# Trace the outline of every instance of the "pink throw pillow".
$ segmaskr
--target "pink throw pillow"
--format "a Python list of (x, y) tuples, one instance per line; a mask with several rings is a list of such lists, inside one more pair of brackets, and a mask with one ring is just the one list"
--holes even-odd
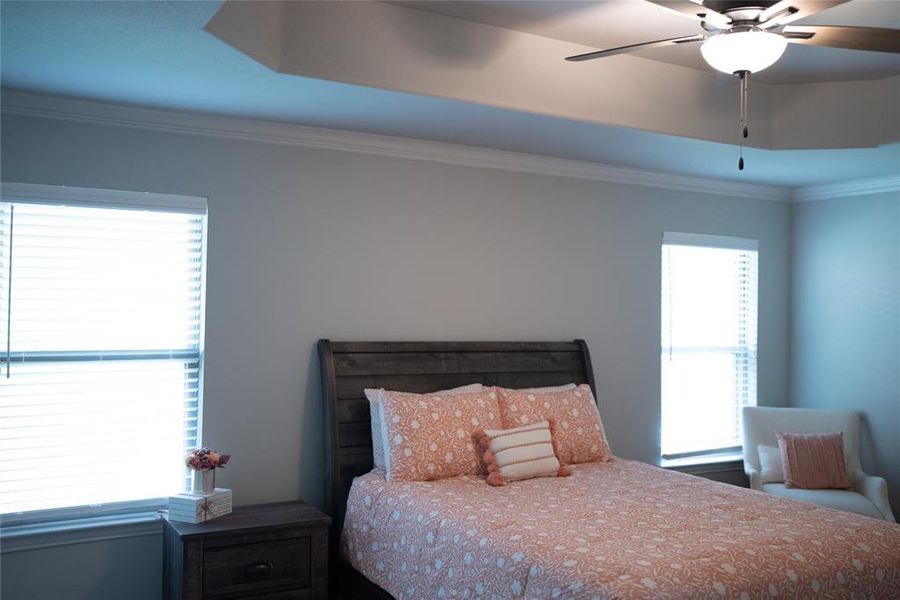
[(552, 420), (555, 424), (554, 438), (558, 451), (558, 459), (564, 464), (575, 464), (587, 462), (611, 460), (612, 456), (606, 438), (601, 419), (590, 386), (583, 384), (573, 389), (547, 393), (527, 392), (502, 388), (497, 388), (504, 429), (535, 423), (542, 420)]
[(386, 477), (388, 481), (428, 481), (463, 475), (482, 475), (486, 469), (481, 460), (481, 451), (473, 440), (473, 432), (485, 429), (498, 429), (502, 427), (496, 393), (492, 389), (479, 392), (456, 394), (450, 398), (433, 395), (382, 391), (382, 432), (384, 439)]
[(852, 487), (847, 477), (843, 449), (843, 433), (789, 433), (777, 432), (778, 441), (782, 459), (785, 487), (790, 488), (813, 489), (844, 489)]

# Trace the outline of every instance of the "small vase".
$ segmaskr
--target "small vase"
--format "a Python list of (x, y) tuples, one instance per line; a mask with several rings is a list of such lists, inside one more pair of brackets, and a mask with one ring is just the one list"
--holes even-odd
[(208, 494), (213, 492), (215, 488), (215, 469), (209, 469), (205, 470), (193, 470), (192, 489), (192, 493), (203, 494)]

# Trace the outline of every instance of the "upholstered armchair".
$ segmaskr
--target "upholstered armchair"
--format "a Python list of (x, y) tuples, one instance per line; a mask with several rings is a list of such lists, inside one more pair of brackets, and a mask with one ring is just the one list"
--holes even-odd
[[(743, 411), (743, 454), (744, 468), (752, 489), (788, 498), (799, 500), (895, 522), (888, 500), (887, 484), (883, 478), (868, 475), (862, 471), (859, 453), (859, 413), (852, 411), (838, 411), (783, 408), (745, 407)], [(837, 490), (833, 489), (817, 490), (786, 488), (783, 482), (763, 482), (760, 477), (761, 464), (759, 446), (779, 447), (776, 432), (807, 433), (843, 432), (844, 456), (848, 477), (853, 486), (853, 490)]]

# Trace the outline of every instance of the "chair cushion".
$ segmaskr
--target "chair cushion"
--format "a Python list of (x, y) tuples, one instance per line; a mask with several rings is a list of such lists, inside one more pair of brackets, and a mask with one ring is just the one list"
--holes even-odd
[(829, 489), (813, 490), (793, 488), (786, 488), (785, 484), (777, 483), (761, 485), (764, 492), (791, 499), (808, 502), (844, 511), (858, 514), (878, 519), (884, 518), (876, 506), (863, 495), (853, 491)]

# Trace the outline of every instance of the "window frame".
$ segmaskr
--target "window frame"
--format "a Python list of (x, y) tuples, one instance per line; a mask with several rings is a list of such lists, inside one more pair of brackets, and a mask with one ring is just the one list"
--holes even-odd
[[(37, 356), (44, 360), (72, 362), (94, 360), (196, 359), (198, 374), (196, 440), (201, 444), (204, 401), (207, 267), (208, 202), (205, 197), (181, 195), (9, 182), (0, 182), (0, 202), (73, 206), (127, 210), (181, 213), (202, 216), (201, 243), (199, 322), (198, 347), (196, 351), (171, 351), (121, 350), (73, 352), (48, 351), (44, 352), (27, 352), (29, 359), (21, 362), (38, 362)], [(0, 516), (0, 531), (12, 531), (17, 528), (39, 525), (48, 525), (79, 520), (123, 516), (158, 511), (166, 506), (167, 496), (131, 500), (5, 513)], [(14, 365), (16, 352), (11, 352), (9, 362)], [(5, 366), (8, 359), (4, 351), (1, 363)], [(188, 476), (186, 467), (185, 481)]]
[[(756, 252), (755, 297), (756, 316), (754, 322), (756, 330), (756, 367), (754, 371), (754, 392), (753, 404), (745, 404), (745, 406), (758, 406), (758, 399), (759, 304), (759, 240), (744, 237), (664, 231), (660, 247), (661, 254), (667, 246), (680, 246)], [(663, 418), (662, 356), (664, 352), (662, 329), (664, 309), (661, 303), (660, 308), (660, 395), (659, 460), (661, 464), (686, 461), (699, 462), (704, 457), (728, 457), (739, 454), (742, 449), (742, 445), (731, 446), (675, 453), (665, 453), (662, 446)], [(666, 274), (660, 269), (660, 288), (662, 301), (663, 278)]]

